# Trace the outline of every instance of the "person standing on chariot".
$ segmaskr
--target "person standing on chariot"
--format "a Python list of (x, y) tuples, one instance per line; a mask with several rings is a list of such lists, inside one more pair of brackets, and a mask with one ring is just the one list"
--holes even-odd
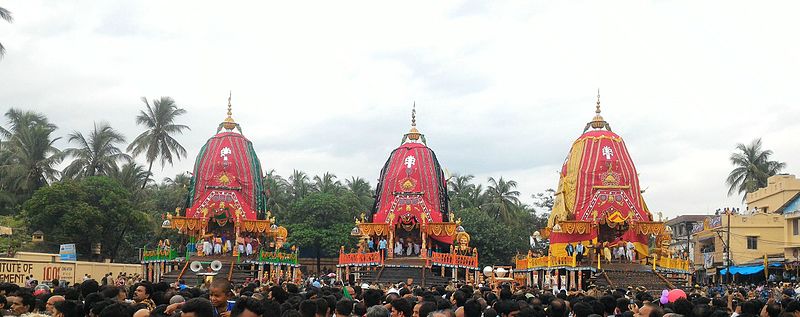
[(245, 238), (246, 247), (245, 248), (247, 256), (248, 256), (252, 255), (253, 251), (252, 240), (249, 236)]
[(244, 242), (244, 238), (240, 236), (241, 237), (237, 237), (236, 241), (238, 252), (239, 254), (243, 254), (245, 253)]
[(213, 238), (214, 244), (214, 254), (217, 255), (222, 253), (222, 239), (219, 237), (215, 237)]
[(403, 251), (403, 247), (402, 242), (399, 241), (399, 238), (397, 242), (396, 240), (395, 246), (394, 253), (398, 256), (402, 255)]
[(626, 253), (628, 260), (631, 262), (635, 261), (635, 246), (633, 242), (632, 241), (628, 241), (626, 245), (627, 252)]
[(213, 245), (210, 240), (213, 238), (209, 237), (208, 236), (208, 240), (204, 240), (203, 247), (204, 251), (204, 255), (209, 256), (213, 254)]

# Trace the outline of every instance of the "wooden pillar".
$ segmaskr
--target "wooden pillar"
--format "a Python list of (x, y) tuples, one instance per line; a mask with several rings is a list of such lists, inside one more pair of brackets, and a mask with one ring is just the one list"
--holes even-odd
[(583, 289), (582, 278), (583, 273), (582, 271), (578, 271), (578, 277), (577, 281), (578, 285), (577, 288), (578, 290), (582, 290)]

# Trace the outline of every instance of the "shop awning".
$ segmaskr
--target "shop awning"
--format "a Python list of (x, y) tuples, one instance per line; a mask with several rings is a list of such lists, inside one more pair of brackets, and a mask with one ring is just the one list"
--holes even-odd
[[(731, 266), (730, 268), (732, 274), (739, 274), (746, 275), (758, 273), (763, 272), (765, 266), (761, 265), (756, 266)], [(773, 263), (768, 266), (773, 267), (781, 267), (782, 265), (778, 263)], [(723, 268), (719, 271), (721, 275), (727, 274), (726, 268)]]

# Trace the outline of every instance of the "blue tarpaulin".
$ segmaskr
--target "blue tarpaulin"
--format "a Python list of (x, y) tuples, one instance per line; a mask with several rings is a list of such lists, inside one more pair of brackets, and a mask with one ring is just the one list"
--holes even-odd
[[(747, 275), (762, 272), (764, 268), (763, 265), (758, 265), (756, 266), (731, 266), (730, 268), (732, 274), (738, 274)], [(773, 263), (768, 266), (773, 267), (779, 267), (782, 265), (779, 263)], [(720, 274), (724, 275), (727, 274), (727, 270), (724, 268), (720, 270)]]

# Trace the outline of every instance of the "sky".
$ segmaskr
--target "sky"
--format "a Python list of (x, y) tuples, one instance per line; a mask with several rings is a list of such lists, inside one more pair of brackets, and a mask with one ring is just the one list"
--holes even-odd
[(480, 183), (491, 176), (517, 180), (522, 202), (532, 203), (531, 195), (557, 186), (559, 169), (571, 145), (592, 117), (598, 87), (601, 95), (602, 115), (625, 141), (638, 170), (648, 207), (667, 216), (711, 213), (718, 208), (741, 205), (741, 196), (728, 197), (725, 179), (732, 167), (728, 159), (735, 146), (760, 137), (776, 159), (788, 163), (785, 172), (798, 174), (800, 119), (800, 76), (799, 1), (779, 1), (381, 1), (59, 1), (9, 0), (0, 3), (14, 15), (14, 23), (0, 22), (0, 41), (8, 50), (0, 65), (0, 113), (12, 107), (43, 112), (59, 127), (58, 135), (91, 130), (93, 122), (106, 121), (130, 140), (143, 131), (133, 120), (144, 105), (140, 97), (172, 96), (188, 113), (178, 120), (192, 129), (179, 137), (190, 157), (154, 171), (157, 180), (191, 170), (194, 157), (225, 116), (228, 93), (232, 91), (233, 115), (255, 147), (264, 168), (288, 177), (295, 168), (313, 175), (333, 171), (341, 180), (356, 175), (376, 184), (380, 168), (409, 128), (411, 105), (416, 103), (418, 125), (448, 173), (473, 174)]

